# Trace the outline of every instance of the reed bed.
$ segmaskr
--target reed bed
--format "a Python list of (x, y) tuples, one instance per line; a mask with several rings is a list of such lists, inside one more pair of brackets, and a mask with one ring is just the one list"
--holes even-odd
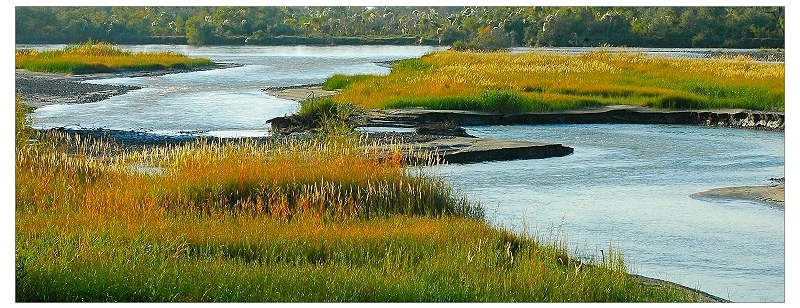
[(190, 58), (183, 55), (171, 52), (154, 53), (150, 52), (135, 52), (126, 51), (109, 43), (101, 42), (93, 42), (91, 40), (81, 44), (67, 46), (61, 50), (39, 52), (34, 50), (17, 50), (15, 54), (16, 67), (33, 71), (73, 74), (104, 73), (124, 71), (149, 71), (169, 69), (184, 69), (212, 65), (212, 61), (201, 58)]
[(629, 274), (620, 255), (588, 256), (579, 261), (569, 256), (563, 242), (552, 241), (552, 245), (492, 227), (482, 220), (482, 208), (456, 195), (447, 185), (404, 164), (397, 151), (379, 152), (361, 140), (344, 137), (273, 143), (200, 141), (196, 143), (131, 151), (104, 141), (61, 134), (39, 135), (25, 129), (23, 111), (18, 113), (15, 185), (15, 293), (17, 302), (308, 302), (453, 301), (458, 302), (571, 301), (698, 301), (703, 299), (679, 289), (644, 285)]
[(633, 105), (667, 109), (721, 109), (736, 108), (767, 111), (784, 111), (784, 65), (780, 63), (761, 63), (744, 56), (728, 56), (709, 59), (676, 59), (648, 57), (641, 53), (631, 52), (614, 52), (603, 50), (580, 54), (537, 52), (515, 54), (504, 52), (480, 53), (447, 50), (426, 55), (421, 58), (399, 61), (388, 76), (362, 77), (348, 79), (344, 76), (335, 77), (343, 90), (333, 98), (340, 102), (348, 102), (364, 108), (375, 109), (411, 107), (442, 109), (484, 110), (504, 113), (577, 109), (607, 105)]
[[(378, 150), (369, 150), (362, 141), (353, 139), (288, 141), (280, 145), (260, 144), (255, 141), (238, 143), (201, 141), (186, 145), (151, 148), (123, 155), (112, 156), (103, 154), (113, 152), (106, 143), (82, 140), (78, 137), (60, 135), (47, 137), (66, 142), (45, 142), (35, 147), (25, 147), (17, 152), (17, 168), (28, 172), (17, 174), (18, 206), (21, 211), (57, 211), (62, 208), (74, 210), (78, 215), (95, 215), (116, 217), (152, 211), (177, 215), (264, 215), (286, 220), (299, 216), (334, 220), (396, 215), (455, 215), (469, 217), (480, 217), (479, 207), (459, 198), (439, 179), (413, 175), (402, 164), (403, 154), (398, 150), (383, 159), (377, 159)], [(71, 144), (72, 151), (65, 151), (64, 144)]]

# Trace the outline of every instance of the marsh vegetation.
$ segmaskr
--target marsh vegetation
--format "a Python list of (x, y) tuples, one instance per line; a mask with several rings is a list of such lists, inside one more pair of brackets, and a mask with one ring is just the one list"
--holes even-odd
[(655, 58), (631, 51), (610, 51), (602, 49), (598, 51), (576, 54), (561, 52), (530, 52), (522, 53), (492, 52), (488, 53), (447, 51), (436, 52), (416, 59), (403, 60), (394, 65), (388, 76), (333, 76), (323, 85), (330, 89), (342, 89), (341, 93), (333, 97), (335, 101), (352, 104), (367, 109), (384, 109), (408, 107), (422, 107), (430, 109), (480, 110), (504, 113), (569, 110), (608, 105), (631, 105), (665, 109), (742, 109), (783, 112), (784, 108), (784, 65), (780, 63), (762, 63), (745, 56), (722, 56), (710, 59), (685, 59)]
[(212, 60), (200, 58), (190, 58), (180, 54), (170, 52), (152, 53), (141, 52), (137, 53), (131, 52), (106, 42), (96, 42), (89, 40), (79, 44), (69, 45), (60, 50), (45, 51), (27, 50), (15, 50), (15, 67), (32, 71), (71, 74), (107, 73), (125, 71), (150, 71), (170, 69), (185, 69), (213, 65)]

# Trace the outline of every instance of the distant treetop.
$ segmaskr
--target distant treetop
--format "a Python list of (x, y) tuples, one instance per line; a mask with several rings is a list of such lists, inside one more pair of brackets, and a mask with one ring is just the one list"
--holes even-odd
[(779, 7), (32, 7), (16, 6), (16, 43), (74, 43), (94, 39), (120, 44), (153, 43), (206, 45), (260, 45), (401, 44), (452, 45), (457, 42), (464, 48), (501, 48), (511, 46), (596, 46), (605, 45), (639, 47), (765, 48), (785, 48), (785, 7)]

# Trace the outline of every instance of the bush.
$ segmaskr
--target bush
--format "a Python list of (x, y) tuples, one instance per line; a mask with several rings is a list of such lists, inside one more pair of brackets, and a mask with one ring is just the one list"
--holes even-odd
[(352, 104), (336, 102), (329, 97), (310, 99), (303, 101), (297, 114), (298, 119), (301, 124), (310, 128), (316, 129), (325, 134), (333, 136), (349, 135), (354, 132), (356, 124), (353, 118), (358, 112), (358, 109)]

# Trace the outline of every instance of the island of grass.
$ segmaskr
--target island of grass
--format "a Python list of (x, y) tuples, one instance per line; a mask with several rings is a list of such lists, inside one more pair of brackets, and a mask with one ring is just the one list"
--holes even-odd
[(540, 51), (520, 53), (500, 52), (462, 52), (450, 50), (432, 53), (419, 58), (400, 61), (393, 66), (391, 73), (385, 76), (358, 75), (354, 76), (336, 75), (327, 80), (322, 88), (327, 90), (340, 89), (340, 93), (332, 97), (336, 102), (353, 104), (366, 109), (387, 109), (413, 107), (441, 110), (473, 110), (507, 114), (512, 113), (560, 111), (617, 105), (639, 106), (665, 110), (688, 109), (702, 110), (741, 109), (774, 112), (784, 112), (784, 63), (760, 63), (745, 56), (726, 56), (708, 59), (656, 58), (632, 50), (602, 50), (585, 53), (549, 52)]
[(26, 109), (18, 102), (16, 115), (15, 196), (15, 298), (17, 302), (498, 302), (686, 302), (720, 300), (698, 292), (629, 274), (621, 255), (610, 249), (599, 256), (570, 257), (561, 239), (538, 239), (491, 227), (484, 221), (482, 208), (459, 195), (437, 178), (416, 172), (396, 154), (378, 160), (359, 139), (339, 136), (261, 143), (254, 140), (219, 142), (198, 141), (190, 144), (132, 149), (118, 148), (114, 142), (32, 131), (26, 122)]
[(202, 58), (190, 58), (184, 55), (170, 52), (140, 52), (136, 53), (124, 50), (111, 44), (103, 42), (94, 42), (90, 40), (84, 43), (73, 45), (69, 45), (60, 50), (45, 51), (41, 52), (33, 50), (16, 50), (15, 57), (16, 68), (32, 71), (68, 74), (81, 74), (108, 73), (132, 71), (153, 71), (187, 69), (210, 66), (214, 64), (211, 60)]

